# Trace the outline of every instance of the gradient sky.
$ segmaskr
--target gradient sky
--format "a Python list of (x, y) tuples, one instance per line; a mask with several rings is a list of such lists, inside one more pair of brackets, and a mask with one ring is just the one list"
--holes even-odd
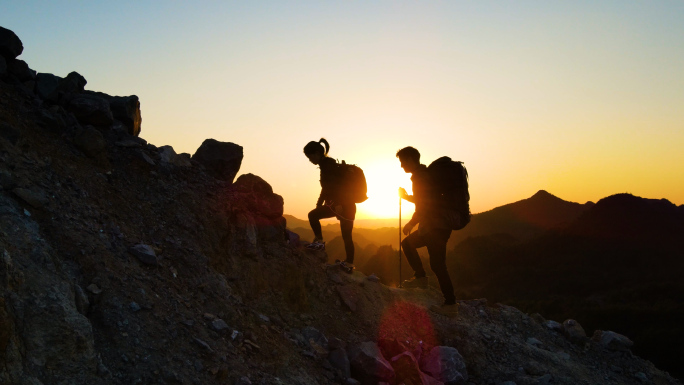
[[(243, 145), (245, 156), (240, 173), (253, 173), (267, 180), (285, 200), (285, 211), (303, 219), (319, 197), (318, 169), (304, 158), (302, 148), (309, 141), (325, 137), (331, 142), (331, 157), (360, 165), (366, 171), (371, 199), (359, 206), (359, 217), (397, 217), (397, 186), (411, 187), (394, 154), (408, 144), (420, 149), (425, 164), (444, 154), (465, 162), (471, 176), (471, 211), (480, 212), (528, 197), (541, 188), (569, 201), (584, 202), (623, 192), (684, 203), (684, 1), (447, 1), (233, 2), (127, 1), (103, 2), (22, 0), (0, 2), (0, 25), (16, 32), (26, 47), (21, 57), (35, 70), (63, 76), (75, 70), (88, 79), (87, 89), (118, 95), (139, 95), (143, 120), (141, 136), (157, 146), (170, 144), (179, 152), (193, 153), (206, 137)], [(404, 215), (412, 211), (407, 202)]]

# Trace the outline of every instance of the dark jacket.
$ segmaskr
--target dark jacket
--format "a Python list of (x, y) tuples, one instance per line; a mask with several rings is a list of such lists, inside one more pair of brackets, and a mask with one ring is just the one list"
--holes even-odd
[(333, 202), (340, 203), (340, 186), (342, 178), (341, 169), (335, 159), (326, 156), (319, 162), (320, 172), (320, 183), (322, 188), (316, 206), (320, 206), (325, 203), (329, 204)]

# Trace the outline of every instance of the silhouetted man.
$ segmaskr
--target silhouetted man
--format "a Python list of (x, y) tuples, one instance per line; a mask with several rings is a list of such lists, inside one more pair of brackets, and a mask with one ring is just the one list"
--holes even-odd
[[(412, 147), (406, 147), (398, 151), (396, 155), (406, 173), (411, 173), (413, 195), (408, 195), (403, 188), (398, 189), (400, 197), (415, 204), (415, 211), (411, 219), (403, 228), (403, 234), (408, 235), (401, 243), (407, 260), (415, 273), (412, 278), (403, 282), (403, 286), (407, 288), (427, 288), (428, 280), (421, 260), (416, 249), (420, 247), (427, 247), (431, 268), (436, 276), (445, 299), (444, 305), (440, 308), (432, 309), (439, 312), (454, 310), (455, 300), (453, 285), (447, 270), (446, 261), (446, 246), (451, 233), (451, 228), (442, 214), (442, 209), (438, 204), (439, 200), (436, 195), (434, 185), (426, 166), (420, 163), (420, 154), (418, 150)], [(411, 230), (420, 223), (418, 231), (411, 234)]]

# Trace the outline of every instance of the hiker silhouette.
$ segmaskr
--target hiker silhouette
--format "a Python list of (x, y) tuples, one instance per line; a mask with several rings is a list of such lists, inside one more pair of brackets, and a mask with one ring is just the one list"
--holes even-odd
[(326, 139), (322, 138), (318, 141), (310, 141), (304, 148), (304, 153), (312, 164), (319, 165), (320, 171), (321, 192), (316, 204), (316, 208), (309, 212), (308, 218), (315, 237), (312, 243), (306, 247), (313, 249), (325, 249), (322, 233), (320, 219), (336, 217), (339, 221), (346, 254), (346, 260), (340, 263), (344, 270), (350, 273), (352, 272), (355, 252), (352, 236), (352, 231), (356, 213), (356, 205), (353, 199), (344, 190), (345, 171), (336, 160), (328, 156), (330, 146)]
[[(436, 184), (425, 165), (420, 163), (420, 152), (411, 146), (400, 149), (396, 154), (404, 171), (411, 174), (413, 196), (408, 194), (403, 188), (399, 188), (399, 197), (415, 204), (415, 211), (411, 219), (402, 229), (404, 235), (408, 235), (401, 243), (404, 253), (409, 264), (415, 273), (413, 277), (403, 282), (402, 286), (406, 288), (427, 288), (428, 280), (421, 260), (416, 249), (426, 246), (429, 254), (430, 266), (436, 276), (445, 299), (443, 308), (456, 304), (453, 285), (446, 267), (446, 246), (452, 230), (450, 225), (443, 214), (445, 210), (439, 203)], [(411, 233), (412, 228), (420, 224), (418, 231)]]

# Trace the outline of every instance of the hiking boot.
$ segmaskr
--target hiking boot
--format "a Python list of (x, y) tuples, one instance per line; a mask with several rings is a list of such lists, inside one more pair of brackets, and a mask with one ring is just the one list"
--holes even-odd
[(456, 303), (450, 303), (444, 302), (446, 303), (440, 306), (436, 305), (430, 306), (430, 310), (438, 314), (443, 315), (449, 317), (454, 317), (458, 315), (458, 309), (459, 305)]
[(338, 264), (342, 269), (344, 271), (349, 274), (352, 274), (354, 269), (355, 269), (354, 265), (345, 261), (342, 262)]
[(427, 289), (428, 285), (428, 278), (426, 277), (417, 277), (415, 276), (407, 280), (403, 281), (402, 286), (404, 288), (416, 288)]
[(325, 242), (319, 241), (313, 241), (313, 242), (305, 246), (307, 249), (314, 250), (325, 250)]

